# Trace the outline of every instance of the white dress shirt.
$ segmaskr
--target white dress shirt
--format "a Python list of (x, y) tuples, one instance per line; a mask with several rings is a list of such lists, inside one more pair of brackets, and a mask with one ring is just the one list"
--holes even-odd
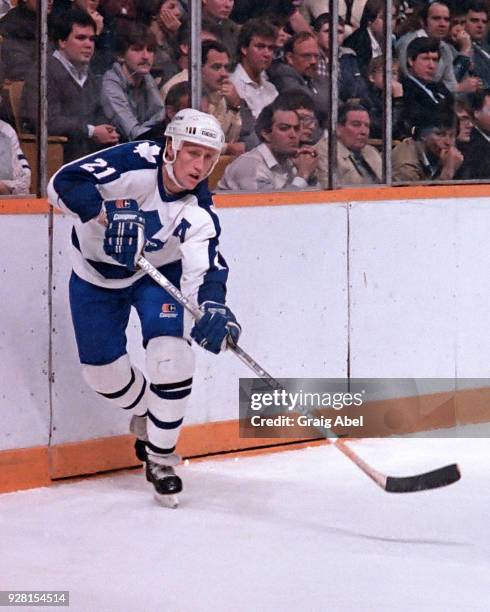
[(264, 70), (261, 74), (259, 83), (255, 82), (246, 72), (241, 63), (239, 63), (230, 78), (236, 89), (240, 98), (246, 101), (254, 117), (257, 118), (262, 109), (273, 101), (277, 97), (278, 92), (275, 86), (269, 80)]

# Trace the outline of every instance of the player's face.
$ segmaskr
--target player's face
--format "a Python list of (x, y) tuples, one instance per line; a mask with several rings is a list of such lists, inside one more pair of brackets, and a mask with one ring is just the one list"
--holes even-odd
[(426, 53), (421, 53), (414, 59), (408, 59), (408, 63), (410, 67), (412, 74), (417, 78), (427, 82), (433, 82), (435, 79), (437, 69), (439, 61), (439, 54), (436, 52), (424, 52)]
[(202, 67), (203, 82), (208, 92), (214, 92), (220, 90), (223, 84), (229, 77), (229, 57), (227, 53), (217, 51), (213, 49), (207, 54), (206, 62)]
[(292, 52), (286, 54), (286, 58), (288, 62), (300, 75), (312, 78), (316, 76), (319, 56), (319, 49), (317, 41), (315, 38), (311, 38), (296, 44)]
[(263, 137), (274, 155), (279, 156), (285, 156), (289, 157), (296, 154), (299, 146), (300, 138), (300, 125), (299, 118), (296, 112), (292, 111), (281, 111), (279, 110), (274, 113), (271, 131), (262, 133)]
[(242, 61), (245, 66), (249, 66), (254, 72), (259, 73), (269, 68), (272, 62), (274, 50), (275, 50), (275, 41), (272, 39), (264, 38), (260, 36), (253, 36), (248, 47), (242, 47), (241, 51), (242, 55)]
[(127, 50), (123, 58), (126, 69), (130, 75), (144, 75), (149, 73), (154, 61), (154, 50), (149, 48), (147, 45), (131, 45)]
[(485, 12), (477, 12), (469, 10), (467, 15), (466, 24), (466, 29), (472, 39), (478, 42), (483, 40), (487, 37), (488, 17)]
[(234, 0), (202, 0), (203, 7), (213, 16), (220, 20), (229, 18), (234, 5)]
[(449, 33), (450, 17), (449, 9), (446, 5), (435, 2), (429, 7), (427, 19), (427, 30), (430, 36), (437, 38), (440, 40), (446, 37)]
[(174, 173), (179, 183), (187, 189), (191, 190), (195, 188), (199, 182), (203, 180), (208, 174), (218, 154), (217, 151), (209, 147), (204, 146), (191, 143), (184, 143), (177, 155), (173, 167)]
[(337, 133), (339, 139), (350, 151), (361, 151), (366, 145), (369, 137), (370, 125), (370, 121), (369, 114), (365, 111), (359, 111), (349, 111), (345, 121), (345, 125), (338, 124)]
[(93, 28), (89, 26), (83, 26), (74, 24), (70, 33), (66, 40), (60, 40), (58, 44), (60, 49), (71, 63), (76, 66), (83, 66), (89, 64), (93, 56), (95, 48), (95, 32)]

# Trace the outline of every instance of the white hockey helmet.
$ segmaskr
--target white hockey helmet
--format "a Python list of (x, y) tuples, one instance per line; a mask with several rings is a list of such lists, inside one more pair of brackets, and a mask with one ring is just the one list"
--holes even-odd
[(225, 137), (222, 129), (219, 123), (215, 117), (207, 113), (190, 108), (180, 110), (166, 127), (164, 134), (171, 142), (174, 155), (171, 160), (168, 156), (168, 149), (166, 144), (164, 152), (163, 160), (172, 179), (180, 186), (174, 175), (172, 166), (176, 158), (177, 152), (181, 149), (184, 142), (196, 144), (214, 149), (216, 152), (216, 158), (205, 178), (210, 175), (214, 168), (225, 145)]
[(180, 110), (166, 127), (164, 135), (171, 139), (174, 150), (179, 151), (184, 141), (209, 147), (221, 152), (225, 143), (225, 139), (223, 131), (218, 121), (212, 115), (193, 109), (189, 108)]

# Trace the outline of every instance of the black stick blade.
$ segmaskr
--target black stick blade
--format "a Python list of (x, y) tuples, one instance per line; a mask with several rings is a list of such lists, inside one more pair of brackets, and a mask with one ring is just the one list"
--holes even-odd
[(385, 490), (388, 492), (399, 493), (405, 493), (414, 492), (438, 488), (446, 486), (458, 481), (461, 477), (461, 473), (457, 464), (452, 464), (441, 468), (421, 474), (407, 477), (387, 477)]

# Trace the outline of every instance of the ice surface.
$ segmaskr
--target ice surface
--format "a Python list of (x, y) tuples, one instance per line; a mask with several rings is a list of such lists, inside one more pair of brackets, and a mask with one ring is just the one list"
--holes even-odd
[(387, 611), (488, 611), (490, 596), (490, 440), (480, 439), (394, 439), (356, 441), (354, 449), (378, 469), (394, 475), (408, 475), (458, 461), (464, 474), (461, 481), (446, 488), (427, 492), (399, 495), (384, 493), (334, 448), (325, 446), (238, 459), (193, 462), (179, 469), (185, 486), (177, 511), (157, 506), (141, 471), (131, 471), (0, 496), (0, 589), (70, 590), (70, 611), (83, 612)]

